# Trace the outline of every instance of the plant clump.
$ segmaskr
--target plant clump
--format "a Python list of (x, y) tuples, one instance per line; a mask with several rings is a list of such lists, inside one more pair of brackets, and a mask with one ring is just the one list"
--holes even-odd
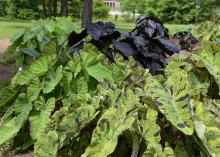
[(115, 62), (114, 59), (115, 54), (118, 53), (123, 56), (124, 59), (128, 59), (129, 57), (133, 57), (136, 61), (137, 65), (145, 68), (149, 68), (152, 74), (157, 74), (158, 70), (163, 69), (166, 65), (166, 55), (172, 55), (179, 52), (178, 46), (173, 43), (169, 40), (168, 29), (164, 27), (164, 25), (159, 21), (152, 17), (143, 15), (138, 18), (136, 22), (136, 26), (132, 32), (126, 32), (118, 30), (113, 23), (109, 22), (103, 23), (105, 22), (99, 22), (91, 24), (88, 28), (84, 30), (80, 33), (72, 32), (69, 37), (69, 41), (70, 51), (71, 54), (78, 52), (79, 50), (83, 48), (84, 39), (89, 35), (93, 38), (89, 41), (87, 41), (94, 45), (102, 52), (113, 62)]

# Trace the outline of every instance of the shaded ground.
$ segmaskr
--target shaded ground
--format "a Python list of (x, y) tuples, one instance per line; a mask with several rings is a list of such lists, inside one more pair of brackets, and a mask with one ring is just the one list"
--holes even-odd
[(2, 64), (4, 63), (1, 63), (4, 51), (5, 51), (10, 44), (10, 40), (6, 39), (1, 39), (0, 42), (0, 81), (3, 81), (11, 79), (14, 67), (13, 69), (12, 67)]

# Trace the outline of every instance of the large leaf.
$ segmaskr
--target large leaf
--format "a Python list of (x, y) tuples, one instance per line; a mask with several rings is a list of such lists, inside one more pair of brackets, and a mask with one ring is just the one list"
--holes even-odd
[(140, 130), (139, 131), (141, 135), (144, 139), (146, 144), (153, 148), (156, 151), (162, 151), (162, 146), (160, 144), (160, 127), (157, 123), (157, 117), (158, 113), (152, 109), (150, 108), (148, 108), (145, 116), (140, 118), (142, 119), (139, 122), (140, 126)]
[[(87, 105), (85, 104), (80, 107), (73, 112), (68, 114), (64, 117), (63, 118), (57, 127), (57, 132), (53, 132), (55, 138), (50, 136), (51, 135), (51, 131), (45, 135), (42, 134), (38, 139), (38, 140), (35, 146), (35, 156), (49, 157), (53, 157), (56, 156), (57, 150), (58, 152), (59, 147), (62, 147), (63, 143), (69, 133), (73, 136), (72, 137), (76, 136), (81, 132), (79, 131), (94, 119), (98, 113), (94, 107), (95, 106)], [(52, 152), (53, 153), (48, 152), (48, 150)], [(60, 112), (61, 116), (63, 113)]]
[(19, 131), (23, 125), (25, 123), (32, 108), (32, 104), (28, 104), (27, 97), (25, 93), (21, 93), (17, 98), (14, 104), (14, 108), (15, 114), (14, 118), (10, 119), (12, 120), (8, 120), (5, 122), (1, 123), (0, 130), (0, 145), (4, 144), (7, 141), (14, 137)]
[(137, 115), (136, 112), (132, 112), (127, 115), (126, 114), (128, 110), (131, 107), (126, 108), (126, 104), (125, 106), (120, 108), (112, 107), (105, 112), (100, 119), (98, 123), (96, 128), (93, 133), (91, 142), (89, 146), (87, 148), (85, 152), (82, 156), (83, 157), (106, 157), (114, 151), (116, 147), (118, 140), (119, 135), (121, 135), (123, 131), (124, 131), (130, 128), (133, 124), (135, 120)]
[(178, 75), (178, 73), (171, 76), (168, 79), (166, 83), (166, 87), (162, 86), (157, 80), (149, 76), (146, 81), (145, 87), (147, 92), (147, 95), (151, 96), (156, 106), (175, 127), (184, 133), (190, 136), (193, 132), (193, 124), (191, 118), (190, 106), (189, 87), (186, 76), (184, 73), (180, 75)]
[[(197, 135), (201, 141), (200, 145), (201, 143), (206, 150), (204, 151), (208, 153), (207, 155), (209, 155), (213, 157), (217, 157), (220, 156), (220, 128), (217, 127), (217, 124), (215, 120), (214, 120), (216, 115), (212, 114), (211, 113), (207, 107), (212, 105), (211, 103), (207, 104), (205, 104), (199, 101), (195, 100), (192, 102), (196, 110), (195, 115), (195, 122), (194, 120), (195, 130)], [(219, 116), (218, 114), (217, 116)]]
[(59, 144), (59, 139), (58, 135), (56, 131), (51, 131), (47, 133), (45, 137), (39, 138), (39, 139), (35, 145), (34, 150), (34, 156), (37, 157), (55, 157), (57, 156), (57, 152)]
[(107, 80), (111, 82), (113, 82), (113, 79), (109, 70), (105, 66), (100, 63), (100, 60), (96, 59), (95, 57), (88, 53), (84, 53), (80, 56), (82, 57), (84, 67), (89, 75), (93, 77), (98, 81)]
[(18, 92), (18, 88), (17, 90), (13, 89), (10, 88), (10, 86), (6, 86), (0, 90), (0, 107), (1, 107), (7, 104), (8, 103), (10, 103), (11, 99), (12, 101), (14, 97), (15, 98)]
[(30, 116), (29, 118), (30, 124), (30, 130), (32, 138), (36, 140), (41, 134), (44, 129), (45, 128), (51, 114), (55, 107), (55, 98), (49, 98), (45, 104), (44, 100), (41, 105), (42, 105), (42, 109), (37, 111), (33, 111)]
[(219, 87), (220, 87), (220, 47), (218, 45), (211, 43), (208, 42), (204, 43), (202, 48), (198, 51), (198, 53), (193, 54), (193, 59), (202, 63), (213, 77), (215, 78), (215, 80)]
[(36, 60), (25, 70), (21, 72), (18, 72), (14, 77), (12, 81), (12, 85), (24, 85), (30, 83), (31, 80), (36, 76), (40, 76), (45, 74), (49, 69), (49, 67), (55, 64), (56, 56), (57, 55), (52, 54), (51, 55), (47, 55), (43, 56), (40, 57)]
[(27, 89), (27, 94), (28, 102), (32, 102), (36, 100), (38, 97), (42, 88), (41, 86), (41, 82), (40, 82), (39, 78), (33, 78), (33, 79), (30, 83)]
[(55, 88), (58, 84), (62, 78), (63, 76), (63, 66), (59, 66), (56, 70), (55, 72), (52, 68), (48, 73), (48, 77), (45, 81), (44, 79), (44, 83), (43, 92), (45, 93), (49, 93), (55, 89)]

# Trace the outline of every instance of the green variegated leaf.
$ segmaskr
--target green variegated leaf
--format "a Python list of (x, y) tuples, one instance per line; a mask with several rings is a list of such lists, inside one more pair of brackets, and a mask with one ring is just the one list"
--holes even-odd
[(46, 104), (44, 100), (41, 102), (42, 108), (41, 110), (35, 111), (32, 112), (29, 118), (30, 124), (30, 133), (33, 139), (37, 140), (40, 135), (41, 135), (44, 129), (45, 128), (51, 114), (55, 107), (55, 98), (51, 98), (46, 101)]
[(209, 156), (216, 157), (220, 156), (220, 130), (217, 126), (217, 124), (215, 120), (214, 120), (217, 115), (212, 114), (206, 106), (207, 105), (213, 105), (211, 104), (205, 104), (199, 101), (195, 100), (192, 102), (196, 110), (195, 113), (195, 122), (194, 120), (195, 130), (197, 135), (202, 142), (202, 144), (206, 150), (205, 152), (207, 152)]
[(62, 122), (61, 122), (58, 130), (64, 135), (65, 135), (69, 133), (73, 133), (74, 136), (87, 124), (95, 117), (96, 117), (98, 113), (94, 107), (94, 106), (85, 104), (80, 107), (73, 112), (69, 114), (63, 118)]
[(162, 86), (157, 80), (152, 77), (148, 77), (146, 81), (145, 88), (146, 91), (148, 96), (151, 96), (156, 106), (174, 126), (185, 134), (190, 135), (193, 133), (193, 123), (191, 118), (190, 105), (189, 89), (187, 79), (185, 74), (183, 73), (182, 75), (178, 77), (174, 75), (169, 77), (166, 83), (166, 87)]
[(173, 148), (167, 147), (165, 147), (162, 152), (160, 151), (155, 150), (151, 145), (149, 146), (148, 147), (148, 148), (144, 153), (142, 156), (143, 157), (175, 157), (175, 155), (172, 149)]
[(100, 119), (98, 123), (96, 128), (93, 133), (91, 142), (89, 146), (87, 148), (85, 152), (82, 156), (83, 157), (106, 157), (114, 151), (116, 147), (118, 140), (119, 135), (121, 135), (123, 131), (124, 131), (130, 128), (133, 124), (135, 120), (137, 115), (136, 112), (131, 112), (130, 114), (126, 115), (126, 105), (124, 107), (118, 108), (112, 107), (105, 112)]
[(57, 153), (59, 145), (59, 140), (58, 133), (55, 131), (51, 131), (47, 133), (44, 137), (40, 138), (39, 139), (36, 143), (34, 147), (34, 157), (56, 157), (57, 155)]
[(207, 42), (206, 41), (203, 45), (203, 46), (198, 52), (193, 54), (192, 59), (194, 59), (194, 61), (201, 62), (209, 72), (214, 78), (219, 87), (220, 87), (220, 47), (217, 45), (213, 43)]
[(160, 137), (160, 127), (157, 123), (157, 117), (158, 113), (152, 109), (148, 107), (145, 117), (141, 118), (141, 120), (139, 122), (140, 127), (141, 130), (138, 131), (144, 139), (146, 144), (148, 145), (157, 151), (162, 151), (162, 147), (160, 143), (161, 138)]
[(49, 66), (51, 66), (55, 63), (56, 57), (56, 55), (52, 54), (51, 55), (47, 55), (43, 56), (40, 57), (36, 60), (25, 70), (16, 74), (12, 80), (12, 84), (13, 86), (18, 85), (24, 85), (30, 83), (30, 82), (35, 76), (39, 76), (43, 75), (49, 70)]
[(56, 70), (55, 72), (52, 68), (48, 73), (48, 78), (44, 80), (43, 94), (44, 93), (49, 93), (55, 89), (55, 88), (58, 84), (62, 78), (63, 76), (63, 66), (59, 66)]
[(3, 121), (0, 126), (0, 145), (4, 144), (6, 142), (15, 136), (19, 131), (28, 118), (30, 112), (32, 108), (32, 104), (28, 104), (27, 97), (25, 93), (21, 93), (17, 98), (14, 104), (14, 107), (15, 115), (11, 120)]
[[(95, 108), (91, 105), (88, 105), (84, 104), (73, 112), (68, 114), (60, 121), (60, 120), (59, 113), (64, 116), (64, 112), (59, 112), (59, 110), (55, 117), (59, 118), (59, 119), (54, 119), (57, 126), (56, 125), (57, 131), (57, 135), (58, 137), (56, 138), (57, 142), (58, 145), (59, 143), (59, 147), (62, 147), (63, 143), (66, 138), (68, 134), (71, 134), (73, 137), (78, 135), (80, 132), (80, 130), (93, 120), (97, 115), (100, 112), (97, 112)], [(47, 151), (48, 148), (47, 147), (45, 142), (48, 142), (44, 140), (43, 141), (45, 135), (43, 135), (39, 137), (35, 148), (35, 155), (40, 156), (40, 154), (45, 154), (45, 157), (53, 157), (56, 153), (58, 151), (58, 147), (54, 147), (51, 154), (47, 153)], [(68, 109), (64, 108), (64, 110), (61, 109), (61, 111), (66, 111)], [(49, 140), (49, 145), (52, 144)], [(50, 132), (45, 136), (47, 137)], [(43, 148), (47, 148), (47, 149), (45, 149)], [(53, 149), (51, 148), (49, 148), (49, 149)], [(59, 122), (59, 126), (58, 124)]]
[(41, 82), (40, 82), (39, 78), (35, 77), (37, 78), (33, 78), (29, 85), (27, 89), (27, 94), (28, 102), (32, 102), (35, 101), (38, 97), (42, 88), (41, 86)]

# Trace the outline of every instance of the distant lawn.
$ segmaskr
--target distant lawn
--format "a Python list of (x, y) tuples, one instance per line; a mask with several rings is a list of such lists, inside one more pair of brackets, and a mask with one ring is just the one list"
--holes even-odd
[[(19, 20), (15, 20), (3, 18), (0, 18), (0, 39), (6, 38), (10, 38), (16, 33), (22, 30), (26, 27), (29, 26), (30, 22), (31, 21)], [(175, 32), (187, 30), (190, 28), (195, 31), (196, 27), (195, 25), (191, 25), (173, 24), (165, 24), (165, 26), (169, 29), (170, 33), (170, 34), (174, 34)], [(116, 24), (116, 27), (122, 30), (129, 31), (131, 31), (135, 26), (134, 22), (125, 23), (122, 19), (121, 19), (117, 21), (116, 22), (113, 18), (109, 18), (102, 21), (110, 21)], [(80, 22), (76, 22), (79, 24), (80, 26)], [(93, 20), (96, 21), (98, 20)]]
[(15, 20), (3, 18), (0, 18), (0, 39), (6, 38), (10, 38), (16, 33), (22, 30), (30, 24), (30, 22), (29, 21), (19, 20)]

